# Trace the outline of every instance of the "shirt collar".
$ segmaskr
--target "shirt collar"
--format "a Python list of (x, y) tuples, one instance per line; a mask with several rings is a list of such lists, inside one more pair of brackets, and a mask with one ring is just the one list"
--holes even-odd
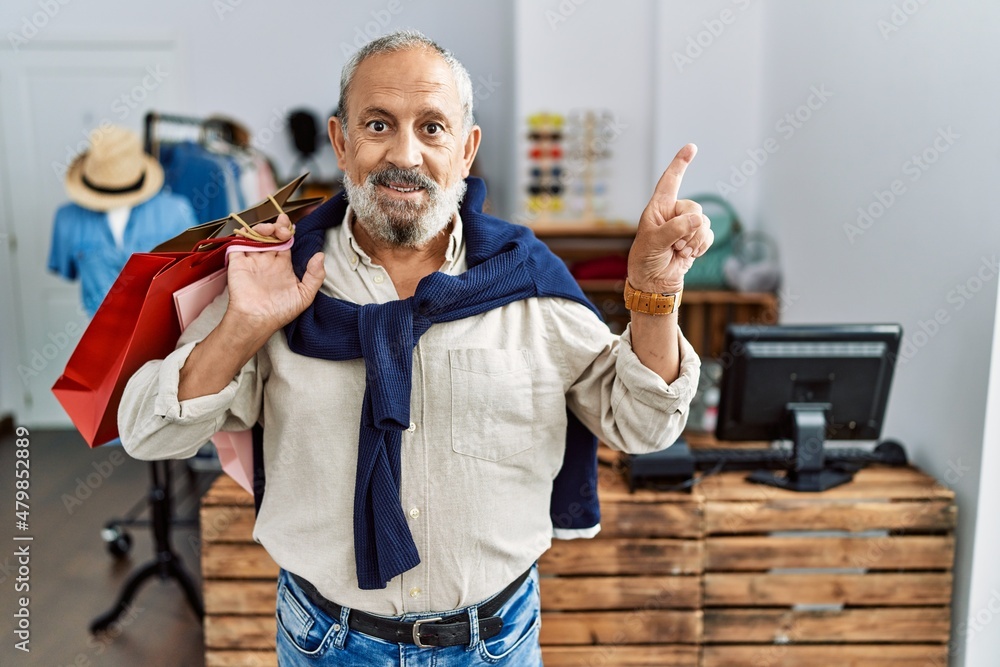
[[(351, 268), (356, 271), (362, 262), (369, 266), (373, 265), (370, 258), (357, 241), (352, 229), (353, 211), (352, 207), (348, 205), (343, 221), (340, 226), (339, 243), (340, 249)], [(463, 248), (464, 234), (461, 216), (456, 212), (446, 251), (444, 263), (439, 270), (445, 273), (455, 273), (463, 258)]]

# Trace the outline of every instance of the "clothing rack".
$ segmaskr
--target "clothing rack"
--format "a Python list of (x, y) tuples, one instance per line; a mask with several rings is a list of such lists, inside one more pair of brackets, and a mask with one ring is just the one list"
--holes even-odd
[(146, 114), (144, 121), (144, 144), (146, 152), (155, 157), (159, 158), (159, 149), (162, 137), (158, 131), (164, 125), (169, 125), (185, 127), (194, 127), (198, 129), (197, 137), (199, 142), (204, 143), (211, 133), (232, 144), (232, 136), (225, 121), (214, 118), (205, 118), (176, 114), (167, 114), (151, 111)]
[(277, 188), (274, 163), (252, 145), (250, 130), (237, 120), (219, 114), (208, 117), (150, 111), (144, 117), (144, 145), (147, 153), (160, 161), (164, 168), (166, 183), (174, 193), (188, 198), (199, 222), (226, 217), (230, 212), (243, 209), (250, 203), (260, 201)]

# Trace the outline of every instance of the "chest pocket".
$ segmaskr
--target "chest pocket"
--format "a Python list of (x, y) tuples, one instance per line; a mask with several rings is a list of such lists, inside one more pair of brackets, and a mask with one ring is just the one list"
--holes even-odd
[(535, 445), (533, 434), (534, 410), (532, 379), (532, 359), (530, 350), (510, 349), (461, 349), (449, 351), (451, 371), (452, 399), (452, 439), (454, 452), (491, 461), (498, 461), (527, 450)]

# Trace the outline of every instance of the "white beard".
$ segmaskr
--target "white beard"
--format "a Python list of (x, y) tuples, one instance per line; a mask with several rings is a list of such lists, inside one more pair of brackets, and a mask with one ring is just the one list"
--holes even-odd
[[(345, 172), (344, 183), (348, 200), (359, 223), (376, 242), (393, 247), (421, 247), (443, 231), (453, 219), (466, 192), (466, 182), (461, 179), (444, 190), (432, 180), (421, 174), (405, 170), (388, 169), (380, 172), (371, 172), (363, 185), (357, 185)], [(379, 180), (390, 180), (410, 184), (424, 188), (428, 196), (427, 202), (423, 203), (395, 200), (379, 196), (377, 188)]]

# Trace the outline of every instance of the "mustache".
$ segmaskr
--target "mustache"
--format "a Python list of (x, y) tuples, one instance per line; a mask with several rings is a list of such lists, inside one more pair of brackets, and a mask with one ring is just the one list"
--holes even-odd
[(389, 186), (391, 184), (398, 184), (407, 187), (419, 187), (427, 190), (431, 193), (436, 192), (438, 188), (437, 183), (425, 175), (415, 170), (402, 169), (394, 167), (389, 167), (384, 169), (370, 173), (367, 179), (368, 183), (375, 185)]

